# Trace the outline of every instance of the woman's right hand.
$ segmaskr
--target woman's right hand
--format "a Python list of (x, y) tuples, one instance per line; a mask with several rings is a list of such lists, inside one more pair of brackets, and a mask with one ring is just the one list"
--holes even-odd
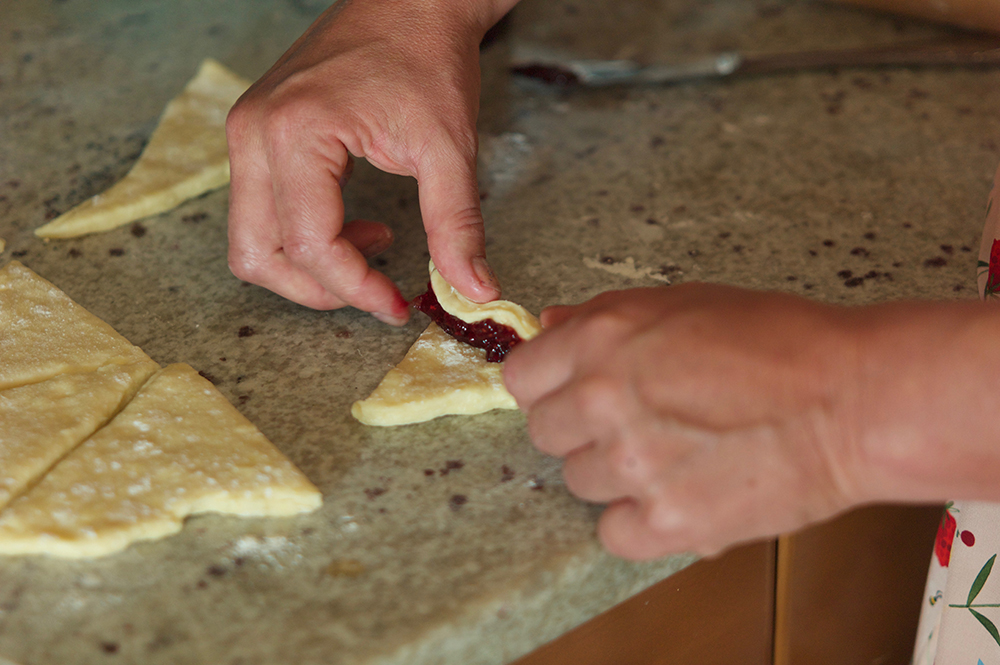
[(409, 318), (408, 304), (392, 281), (367, 265), (366, 257), (386, 249), (392, 241), (392, 232), (381, 222), (360, 220), (345, 223), (342, 189), (351, 172), (351, 155), (363, 157), (383, 171), (416, 177), (430, 254), (444, 277), (468, 298), (484, 303), (499, 296), (499, 289), (485, 260), (484, 235), (476, 178), (479, 78), (478, 45), (483, 33), (513, 5), (515, 0), (348, 0), (328, 9), (233, 107), (227, 122), (232, 177), (229, 223), (229, 263), (235, 275), (311, 308), (333, 309), (349, 305), (370, 312), (384, 322), (400, 325)]

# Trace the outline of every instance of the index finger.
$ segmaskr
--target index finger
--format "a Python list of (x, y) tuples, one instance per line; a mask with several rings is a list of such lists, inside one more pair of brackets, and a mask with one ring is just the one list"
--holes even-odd
[(303, 269), (327, 290), (349, 305), (394, 321), (405, 321), (409, 315), (408, 305), (392, 282), (384, 275), (370, 268), (364, 256), (352, 243), (341, 235), (344, 224), (344, 206), (339, 182), (349, 163), (349, 152), (340, 140), (326, 141), (322, 154), (313, 145), (304, 148), (298, 141), (272, 140), (267, 147), (267, 156), (274, 194), (275, 209), (279, 224), (283, 251), (292, 264)]

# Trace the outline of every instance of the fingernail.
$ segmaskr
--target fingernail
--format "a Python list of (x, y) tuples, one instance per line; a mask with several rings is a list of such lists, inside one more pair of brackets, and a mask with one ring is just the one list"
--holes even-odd
[(493, 290), (499, 294), (500, 287), (495, 275), (484, 257), (478, 256), (473, 258), (472, 263), (475, 272), (480, 281), (481, 285), (485, 288)]
[(397, 327), (406, 324), (408, 319), (397, 317), (392, 315), (379, 312), (373, 312), (372, 315), (378, 320), (384, 323)]

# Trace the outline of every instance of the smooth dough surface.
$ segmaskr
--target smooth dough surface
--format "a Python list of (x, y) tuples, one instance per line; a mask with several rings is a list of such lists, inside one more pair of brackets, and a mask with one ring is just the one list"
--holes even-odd
[(158, 363), (149, 360), (123, 365), (108, 365), (93, 371), (59, 375), (41, 382), (0, 391), (0, 510), (37, 480), (59, 460), (111, 419), (135, 394), (146, 379), (159, 369)]
[(215, 61), (207, 58), (202, 64), (197, 74), (186, 86), (182, 93), (168, 103), (158, 125), (137, 162), (124, 178), (106, 191), (87, 200), (35, 231), (37, 236), (49, 238), (65, 238), (109, 230), (138, 219), (166, 211), (188, 199), (226, 184), (230, 176), (225, 127), (227, 112), (250, 84)]
[(10, 261), (0, 272), (0, 390), (42, 381), (63, 373), (92, 371), (109, 364), (126, 364), (150, 361), (148, 356), (104, 322), (70, 299), (65, 293), (18, 262)]
[(321, 495), (308, 479), (288, 460), (206, 380), (188, 365), (169, 365), (152, 377), (140, 390), (133, 400), (109, 423), (62, 460), (30, 490), (9, 504), (0, 516), (0, 554), (44, 554), (68, 558), (96, 557), (119, 551), (135, 541), (162, 537), (180, 531), (185, 516), (212, 511), (247, 516), (278, 516), (310, 511), (322, 504)]
[(517, 409), (516, 402), (503, 385), (500, 363), (487, 363), (485, 351), (460, 342), (449, 335), (432, 322), (414, 343), (400, 363), (391, 369), (369, 397), (352, 405), (352, 415), (365, 425), (390, 426), (416, 423), (447, 415), (473, 415), (496, 409)]
[(541, 325), (537, 318), (520, 305), (506, 300), (498, 300), (482, 304), (469, 300), (448, 283), (431, 262), (429, 266), (430, 272), (430, 282), (439, 303), (446, 312), (468, 323), (490, 319), (514, 329), (523, 340), (531, 339), (541, 332)]

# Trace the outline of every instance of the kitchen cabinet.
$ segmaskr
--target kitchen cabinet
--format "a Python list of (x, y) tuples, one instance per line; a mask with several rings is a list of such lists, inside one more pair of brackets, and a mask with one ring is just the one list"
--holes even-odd
[(515, 665), (700, 665), (726, 664), (821, 665), (828, 663), (878, 663), (882, 665), (908, 664), (940, 507), (875, 506), (859, 509), (826, 523), (771, 541), (754, 543), (733, 549), (719, 558), (700, 561), (517, 661)]

